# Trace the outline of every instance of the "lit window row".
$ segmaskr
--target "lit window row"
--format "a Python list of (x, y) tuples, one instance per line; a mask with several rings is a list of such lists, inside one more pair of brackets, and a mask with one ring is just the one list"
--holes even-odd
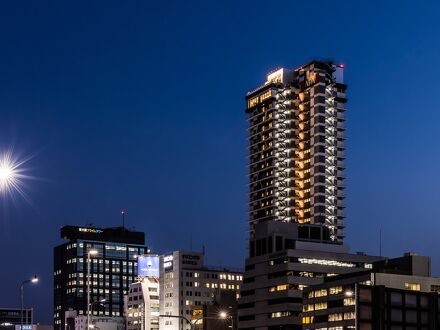
[(343, 262), (334, 260), (318, 259), (310, 258), (298, 258), (299, 263), (310, 264), (315, 264), (332, 266), (343, 267), (356, 267), (356, 264), (347, 262)]
[(421, 285), (418, 283), (405, 283), (405, 286), (404, 286), (406, 290), (420, 291), (421, 289)]
[(293, 312), (289, 311), (280, 311), (278, 312), (273, 312), (268, 316), (271, 318), (276, 318), (292, 316), (293, 314)]
[(321, 310), (327, 309), (327, 302), (318, 302), (320, 303), (311, 304), (307, 304), (303, 305), (303, 312), (305, 312)]

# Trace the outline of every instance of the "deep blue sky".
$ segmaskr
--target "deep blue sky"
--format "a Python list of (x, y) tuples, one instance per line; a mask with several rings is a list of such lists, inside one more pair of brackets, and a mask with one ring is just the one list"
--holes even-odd
[(320, 1), (288, 1), (1, 1), (0, 9), (0, 152), (13, 146), (20, 155), (37, 154), (28, 164), (29, 173), (43, 180), (29, 182), (26, 190), (32, 201), (32, 206), (21, 198), (15, 203), (0, 204), (0, 306), (17, 306), (19, 282), (35, 273), (41, 275), (41, 284), (26, 288), (27, 303), (35, 306), (37, 321), (52, 322), (52, 248), (59, 242), (60, 225), (93, 223), (100, 226), (118, 226), (120, 208), (127, 208), (127, 224), (145, 232), (150, 246), (158, 252), (189, 248), (192, 239), (194, 249), (206, 245), (208, 264), (242, 266), (245, 254), (246, 234), (246, 129), (243, 97), (246, 91), (260, 84), (269, 70), (279, 66), (294, 67), (314, 58), (331, 58), (346, 64), (345, 77), (348, 84), (347, 125), (347, 241), (354, 251), (378, 252), (379, 227), (383, 231), (385, 255), (396, 256), (409, 250), (433, 256), (434, 273), (440, 274), (440, 254), (438, 247), (440, 188), (438, 133), (440, 118), (438, 95), (440, 68), (440, 6), (434, 2), (416, 1)]

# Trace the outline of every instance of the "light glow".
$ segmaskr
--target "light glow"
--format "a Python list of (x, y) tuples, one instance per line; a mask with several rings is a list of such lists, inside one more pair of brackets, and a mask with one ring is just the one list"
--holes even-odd
[(92, 249), (88, 251), (89, 255), (97, 255), (98, 253), (98, 251), (94, 249)]
[(32, 177), (25, 174), (26, 170), (23, 165), (28, 162), (32, 157), (23, 158), (19, 158), (13, 154), (12, 149), (2, 153), (0, 151), (0, 198), (4, 197), (8, 197), (15, 198), (15, 193), (19, 193), (22, 197), (30, 203), (30, 200), (26, 194), (23, 189), (24, 184), (27, 179), (32, 179)]
[(10, 154), (8, 153), (0, 157), (0, 192), (2, 193), (6, 192), (10, 190), (14, 187), (18, 185), (18, 177), (17, 164), (14, 164)]
[(346, 291), (345, 294), (346, 297), (353, 297), (354, 293), (351, 291)]

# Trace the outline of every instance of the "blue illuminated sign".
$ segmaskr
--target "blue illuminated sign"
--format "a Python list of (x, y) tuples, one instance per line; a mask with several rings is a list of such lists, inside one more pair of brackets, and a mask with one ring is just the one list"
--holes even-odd
[(138, 258), (138, 276), (153, 277), (159, 277), (159, 256), (155, 255), (140, 255)]

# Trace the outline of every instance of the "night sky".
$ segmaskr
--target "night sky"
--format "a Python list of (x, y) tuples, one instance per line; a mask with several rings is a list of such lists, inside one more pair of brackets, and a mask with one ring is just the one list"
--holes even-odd
[(60, 242), (59, 230), (62, 225), (76, 225), (117, 226), (121, 224), (119, 210), (125, 207), (127, 226), (146, 232), (147, 244), (156, 252), (206, 247), (207, 264), (243, 266), (246, 251), (247, 189), (246, 130), (244, 94), (264, 81), (267, 72), (279, 66), (296, 67), (312, 59), (332, 59), (345, 65), (345, 78), (348, 85), (347, 121), (346, 240), (353, 250), (379, 254), (379, 230), (383, 235), (383, 254), (396, 257), (408, 250), (432, 256), (434, 273), (440, 276), (439, 225), (440, 152), (439, 147), (440, 6), (433, 1), (310, 1), (230, 1), (0, 1), (0, 153), (13, 148), (16, 156), (34, 156), (26, 165), (29, 174), (37, 178), (26, 182), (25, 190), (30, 200), (15, 195), (15, 201), (0, 195), (0, 307), (18, 306), (19, 282), (37, 273), (42, 282), (25, 288), (26, 305), (35, 306), (37, 322), (52, 323), (52, 250)]

